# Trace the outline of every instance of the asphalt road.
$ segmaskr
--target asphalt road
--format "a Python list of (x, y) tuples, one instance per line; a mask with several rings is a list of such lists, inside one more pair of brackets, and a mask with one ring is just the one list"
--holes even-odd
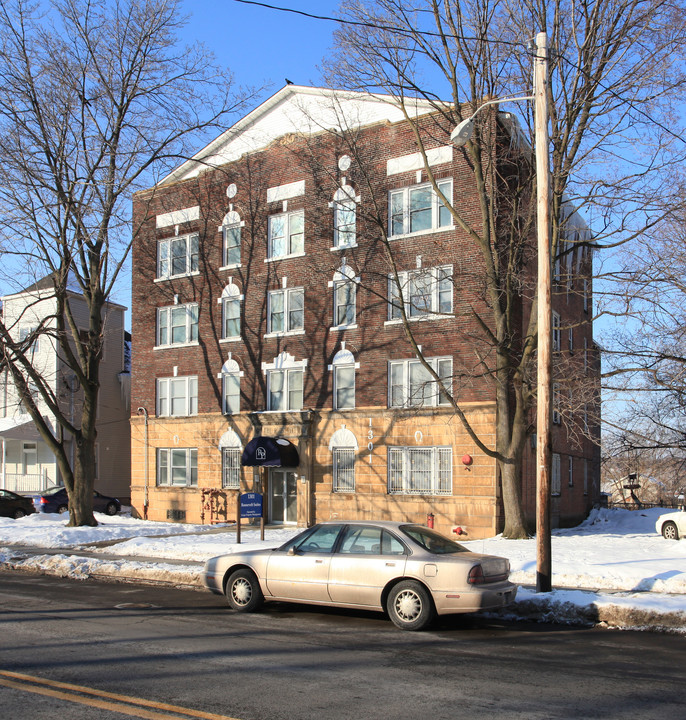
[(686, 718), (686, 636), (512, 623), (473, 617), (452, 617), (425, 633), (402, 633), (381, 615), (274, 603), (255, 615), (232, 615), (221, 596), (166, 588), (77, 581), (18, 573), (0, 573), (0, 717), (11, 719), (107, 720), (125, 717), (260, 720), (330, 720), (505, 718), (633, 718)]

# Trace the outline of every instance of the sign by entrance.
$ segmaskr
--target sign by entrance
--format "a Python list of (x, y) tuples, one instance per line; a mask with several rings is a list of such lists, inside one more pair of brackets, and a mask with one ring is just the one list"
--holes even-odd
[(244, 493), (240, 495), (240, 518), (257, 518), (262, 517), (263, 501), (262, 495), (258, 493)]
[(237, 511), (236, 534), (237, 543), (241, 543), (241, 520), (244, 518), (260, 518), (260, 528), (261, 540), (264, 540), (263, 496), (259, 493), (239, 493), (237, 497)]

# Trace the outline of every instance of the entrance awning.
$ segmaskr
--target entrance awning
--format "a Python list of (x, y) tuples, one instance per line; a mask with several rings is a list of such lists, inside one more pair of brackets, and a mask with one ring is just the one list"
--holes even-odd
[(296, 468), (299, 464), (299, 455), (295, 446), (289, 441), (282, 438), (276, 438), (264, 436), (257, 436), (249, 442), (242, 453), (241, 462), (242, 466), (262, 467), (260, 466)]

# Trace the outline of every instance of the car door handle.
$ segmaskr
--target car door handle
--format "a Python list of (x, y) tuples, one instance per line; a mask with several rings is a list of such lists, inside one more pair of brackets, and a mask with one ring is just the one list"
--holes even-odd
[(384, 564), (388, 567), (395, 567), (396, 563), (394, 562), (387, 562)]
[(315, 564), (322, 564), (323, 562), (323, 560), (321, 559), (315, 559)]

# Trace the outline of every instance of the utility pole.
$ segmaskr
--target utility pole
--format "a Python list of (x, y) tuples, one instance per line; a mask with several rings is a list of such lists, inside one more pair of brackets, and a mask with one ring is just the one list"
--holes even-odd
[(545, 31), (536, 35), (536, 51), (534, 81), (535, 113), (535, 145), (537, 184), (537, 227), (538, 249), (537, 314), (538, 326), (537, 379), (537, 468), (536, 539), (537, 559), (536, 592), (550, 592), (552, 588), (551, 537), (551, 511), (552, 437), (551, 433), (552, 383), (552, 340), (551, 273), (548, 120), (547, 88), (548, 80), (547, 37)]

